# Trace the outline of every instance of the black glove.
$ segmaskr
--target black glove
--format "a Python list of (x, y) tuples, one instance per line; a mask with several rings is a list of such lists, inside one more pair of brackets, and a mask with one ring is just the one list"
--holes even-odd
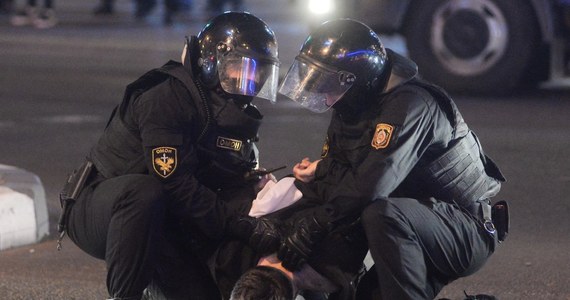
[(315, 245), (319, 243), (325, 236), (329, 230), (323, 226), (313, 217), (307, 217), (299, 220), (294, 227), (294, 231), (284, 239), (278, 252), (278, 258), (282, 261), (282, 265), (287, 269), (291, 271), (299, 270), (309, 257)]
[(255, 218), (247, 216), (240, 216), (228, 225), (230, 226), (229, 233), (247, 243), (261, 255), (265, 255), (276, 252), (279, 248), (281, 236), (280, 226), (276, 220), (267, 218), (265, 217)]

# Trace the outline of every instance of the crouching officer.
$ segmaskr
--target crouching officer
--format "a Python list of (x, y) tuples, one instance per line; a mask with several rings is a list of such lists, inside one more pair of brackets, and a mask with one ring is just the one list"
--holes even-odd
[[(322, 209), (286, 238), (279, 252), (285, 266), (293, 266), (307, 257), (337, 220), (360, 214), (376, 270), (377, 299), (433, 299), (446, 284), (458, 278), (472, 274), (481, 268), (495, 249), (499, 239), (504, 239), (505, 227), (498, 232), (496, 224), (508, 224), (507, 218), (496, 208), (494, 221), (490, 199), (498, 193), (504, 178), (496, 165), (483, 151), (477, 136), (468, 127), (455, 104), (444, 90), (419, 78), (415, 63), (383, 46), (378, 36), (367, 25), (345, 18), (324, 23), (310, 34), (281, 85), (280, 92), (312, 111), (323, 112), (332, 107), (333, 111), (322, 159), (316, 162), (304, 161), (295, 174), (298, 179), (326, 188), (323, 182), (338, 183), (322, 193), (328, 198)], [(370, 299), (370, 294), (360, 290), (357, 299)]]
[(222, 201), (219, 195), (229, 190), (236, 191), (227, 196), (254, 198), (255, 181), (244, 176), (257, 168), (258, 158), (255, 143), (262, 116), (251, 102), (254, 97), (275, 101), (278, 76), (278, 46), (273, 32), (262, 20), (248, 13), (226, 13), (213, 18), (197, 36), (187, 39), (182, 56), (183, 64), (172, 61), (145, 74), (127, 87), (123, 100), (114, 110), (102, 136), (87, 156), (87, 162), (71, 177), (61, 196), (65, 207), (60, 224), (62, 235), (66, 230), (71, 240), (87, 253), (107, 262), (107, 286), (110, 296), (115, 299), (140, 299), (146, 287), (151, 283), (158, 286), (167, 298), (186, 299), (191, 296), (197, 299), (216, 299), (218, 293), (196, 253), (192, 252), (200, 238), (216, 239), (223, 235), (232, 235), (242, 239), (261, 251), (279, 244), (275, 226), (263, 220), (244, 217), (235, 214), (230, 201)]

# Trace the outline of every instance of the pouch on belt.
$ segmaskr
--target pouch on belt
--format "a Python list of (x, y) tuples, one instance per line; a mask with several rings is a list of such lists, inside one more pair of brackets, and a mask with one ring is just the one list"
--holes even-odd
[(508, 205), (506, 201), (502, 200), (495, 203), (492, 207), (492, 220), (495, 227), (497, 231), (497, 237), (500, 242), (504, 241), (508, 234), (510, 222), (509, 218), (509, 214)]
[(79, 195), (83, 188), (87, 179), (93, 170), (93, 162), (86, 160), (81, 166), (68, 176), (68, 178), (60, 194), (60, 204), (62, 208), (62, 212), (59, 219), (57, 229), (59, 234), (58, 245), (58, 250), (61, 249), (61, 241), (65, 234), (67, 221), (71, 208), (73, 204)]

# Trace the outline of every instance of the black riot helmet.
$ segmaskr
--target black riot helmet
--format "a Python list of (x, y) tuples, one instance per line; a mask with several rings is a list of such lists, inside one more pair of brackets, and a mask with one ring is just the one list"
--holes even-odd
[[(382, 89), (388, 72), (386, 51), (376, 33), (363, 23), (349, 19), (340, 19), (326, 22), (315, 29), (307, 38), (293, 64), (288, 71), (279, 91), (282, 94), (301, 104), (306, 108), (315, 112), (323, 112), (327, 110), (342, 98), (350, 89), (362, 92), (374, 92)], [(359, 99), (350, 99), (350, 101), (359, 101)]]
[(279, 65), (278, 54), (278, 46), (274, 33), (267, 24), (252, 14), (244, 12), (228, 12), (217, 16), (209, 21), (197, 36), (199, 49), (198, 63), (202, 80), (210, 89), (218, 85), (228, 94), (251, 96), (262, 98), (275, 102), (277, 90)]

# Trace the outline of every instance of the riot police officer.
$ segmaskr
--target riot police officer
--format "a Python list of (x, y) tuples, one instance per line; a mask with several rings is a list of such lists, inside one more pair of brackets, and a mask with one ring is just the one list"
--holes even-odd
[[(280, 87), (280, 92), (316, 113), (333, 109), (321, 160), (313, 161), (305, 160), (296, 166), (295, 176), (320, 193), (325, 199), (321, 209), (299, 223), (298, 229), (285, 238), (278, 255), (286, 267), (293, 269), (310, 255), (327, 233), (341, 220), (361, 217), (376, 270), (378, 289), (374, 299), (433, 299), (447, 283), (477, 271), (495, 250), (500, 232), (502, 240), (506, 228), (495, 228), (490, 199), (497, 194), (505, 179), (493, 161), (483, 153), (479, 140), (463, 119), (456, 105), (444, 90), (419, 78), (415, 63), (383, 46), (378, 36), (366, 25), (350, 19), (328, 21), (314, 30), (306, 40)], [(361, 293), (358, 299), (366, 299), (372, 296)]]
[(236, 236), (262, 251), (264, 246), (279, 243), (275, 228), (262, 220), (236, 215), (230, 201), (221, 200), (242, 197), (253, 198), (256, 176), (251, 181), (246, 175), (257, 168), (258, 156), (254, 142), (263, 116), (251, 102), (255, 97), (275, 101), (278, 76), (278, 46), (274, 33), (262, 20), (249, 13), (226, 13), (213, 18), (198, 34), (186, 40), (181, 63), (170, 61), (163, 66), (148, 72), (127, 87), (123, 100), (114, 110), (101, 137), (87, 156), (87, 160), (69, 179), (62, 193), (62, 201), (65, 207), (60, 226), (62, 234), (66, 229), (72, 241), (88, 254), (107, 261), (107, 285), (110, 296), (115, 299), (140, 299), (147, 285), (157, 286), (168, 299), (212, 299), (218, 297), (218, 292), (198, 256), (201, 241), (215, 240), (223, 235)]

